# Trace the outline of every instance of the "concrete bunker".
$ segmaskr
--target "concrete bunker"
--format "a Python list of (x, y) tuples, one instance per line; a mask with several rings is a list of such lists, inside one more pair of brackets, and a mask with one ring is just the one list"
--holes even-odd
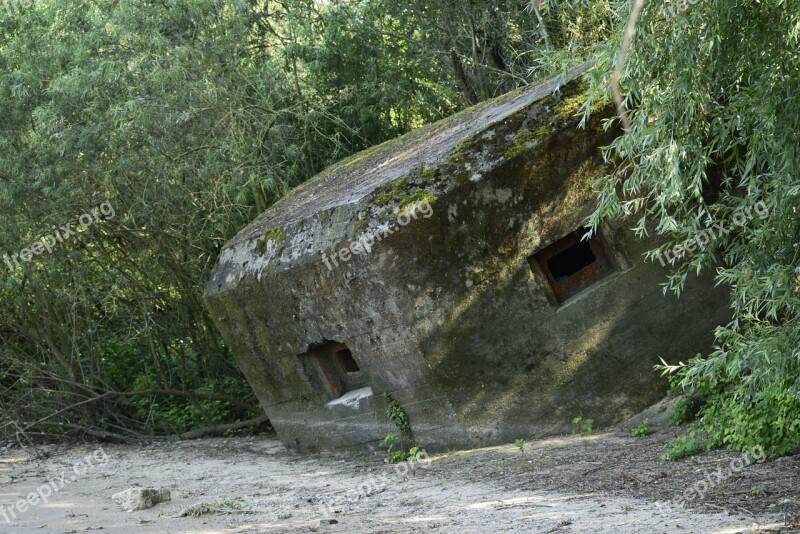
[(592, 181), (610, 171), (600, 152), (619, 133), (605, 129), (602, 121), (614, 115), (613, 105), (595, 112), (581, 129), (575, 113), (583, 92), (581, 77), (590, 66), (584, 65), (564, 76), (501, 97), (347, 159), (289, 193), (225, 245), (206, 291), (206, 304), (281, 439), (292, 449), (307, 450), (375, 446), (403, 420), (416, 443), (430, 450), (489, 445), (567, 432), (575, 415), (593, 418), (597, 429), (624, 420), (661, 398), (666, 385), (653, 370), (660, 357), (673, 362), (711, 348), (714, 327), (728, 320), (727, 293), (708, 275), (689, 279), (681, 299), (661, 293), (666, 269), (644, 260), (643, 254), (657, 243), (639, 240), (623, 221), (608, 221), (592, 239), (583, 239), (587, 217), (595, 207)]

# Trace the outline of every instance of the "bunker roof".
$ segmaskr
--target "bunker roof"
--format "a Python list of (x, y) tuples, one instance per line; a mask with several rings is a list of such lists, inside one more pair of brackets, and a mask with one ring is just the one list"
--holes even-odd
[(572, 69), (566, 74), (537, 85), (531, 85), (467, 109), (459, 113), (359, 153), (331, 166), (309, 181), (291, 191), (281, 200), (256, 219), (226, 246), (234, 247), (240, 242), (249, 240), (266, 229), (284, 227), (295, 224), (313, 215), (345, 205), (357, 203), (377, 188), (402, 177), (422, 164), (433, 165), (445, 159), (459, 144), (554, 92), (563, 85), (583, 75), (593, 66), (588, 62)]

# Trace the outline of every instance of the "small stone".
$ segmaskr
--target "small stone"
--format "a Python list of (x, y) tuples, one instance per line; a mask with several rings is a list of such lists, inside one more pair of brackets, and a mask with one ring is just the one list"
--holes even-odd
[(111, 498), (126, 511), (130, 512), (152, 508), (156, 505), (162, 502), (171, 501), (170, 491), (166, 489), (144, 488), (139, 488), (136, 487), (114, 494)]
[(292, 517), (292, 514), (287, 512), (283, 512), (285, 513), (281, 513), (277, 516), (279, 520), (283, 520), (288, 519)]
[(337, 524), (338, 522), (338, 520), (334, 519), (322, 519), (320, 520), (320, 524), (321, 526)]

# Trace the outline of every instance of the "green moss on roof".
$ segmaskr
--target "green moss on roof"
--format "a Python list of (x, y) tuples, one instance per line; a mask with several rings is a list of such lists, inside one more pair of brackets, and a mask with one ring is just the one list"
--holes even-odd
[[(281, 229), (277, 228), (271, 228), (262, 236), (256, 240), (255, 249), (256, 252), (262, 254), (266, 251), (270, 242), (272, 242), (276, 245), (282, 244), (284, 240), (284, 235)], [(282, 246), (280, 250), (284, 250)]]
[(392, 183), (389, 190), (377, 196), (374, 203), (378, 206), (384, 206), (393, 201), (399, 202), (406, 194), (405, 190), (408, 183), (408, 177), (403, 177), (403, 178)]
[(587, 99), (586, 94), (589, 88), (588, 82), (583, 82), (576, 85), (575, 89), (564, 95), (562, 101), (555, 107), (554, 112), (559, 119), (568, 119), (576, 116), (580, 109)]
[[(235, 237), (231, 244), (255, 238), (267, 228), (274, 227), (286, 228), (315, 213), (364, 199), (378, 205), (389, 206), (394, 199), (398, 204), (415, 191), (404, 193), (396, 191), (389, 194), (382, 188), (407, 176), (413, 176), (411, 181), (418, 184), (417, 189), (426, 187), (433, 194), (428, 186), (444, 176), (448, 184), (465, 182), (476, 172), (473, 157), (480, 164), (483, 150), (493, 158), (500, 160), (514, 138), (485, 137), (480, 133), (492, 128), (503, 127), (515, 112), (527, 109), (534, 103), (550, 100), (550, 95), (564, 85), (564, 78), (559, 77), (520, 89), (495, 99), (483, 102), (440, 121), (417, 129), (403, 136), (369, 148), (331, 166), (291, 191)], [(573, 80), (584, 74), (592, 65), (587, 63), (571, 70), (566, 80)], [(532, 119), (541, 125), (543, 116)], [(574, 92), (575, 83), (568, 90)]]
[(505, 152), (504, 157), (505, 160), (513, 159), (522, 155), (534, 148), (539, 147), (539, 149), (545, 146), (553, 131), (553, 127), (549, 124), (545, 124), (533, 129), (527, 129), (521, 130), (516, 134), (513, 145)]
[(419, 189), (412, 194), (405, 197), (399, 203), (399, 208), (401, 212), (407, 207), (413, 204), (427, 202), (428, 204), (432, 204), (436, 201), (437, 197), (425, 189)]
[(284, 239), (284, 235), (282, 231), (278, 228), (272, 228), (266, 232), (265, 236), (268, 240), (272, 240), (278, 243), (282, 242)]

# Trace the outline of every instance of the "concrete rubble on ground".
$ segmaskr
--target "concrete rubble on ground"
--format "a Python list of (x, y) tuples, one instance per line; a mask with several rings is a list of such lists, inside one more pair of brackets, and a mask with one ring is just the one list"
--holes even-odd
[(171, 500), (170, 491), (166, 489), (144, 488), (134, 487), (127, 490), (112, 495), (112, 500), (120, 506), (126, 511), (130, 512), (152, 508), (158, 504), (164, 502)]

